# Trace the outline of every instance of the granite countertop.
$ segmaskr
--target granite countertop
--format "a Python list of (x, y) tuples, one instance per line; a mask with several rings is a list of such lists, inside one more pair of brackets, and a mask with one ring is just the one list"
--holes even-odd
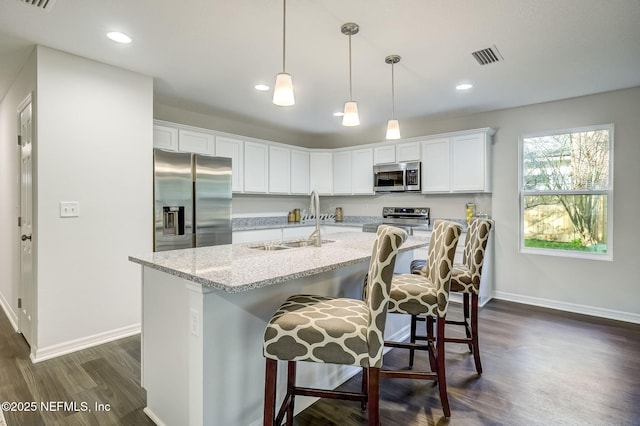
[[(301, 222), (288, 222), (286, 216), (274, 216), (270, 217), (260, 217), (238, 218), (233, 219), (232, 224), (232, 231), (242, 231), (268, 229), (293, 228), (300, 227), (315, 226), (315, 220), (309, 220)], [(337, 222), (333, 220), (328, 220), (320, 221), (321, 225), (339, 226), (349, 228), (361, 228), (365, 223), (382, 222), (382, 217), (368, 216), (346, 216), (342, 222)]]
[[(264, 250), (249, 248), (261, 243), (245, 243), (160, 252), (128, 257), (130, 261), (212, 288), (232, 293), (237, 293), (263, 287), (352, 265), (369, 261), (376, 233), (344, 232), (327, 235), (327, 239), (335, 242), (324, 244), (320, 247), (304, 247), (281, 250)], [(400, 252), (427, 246), (429, 242), (423, 238), (409, 237), (401, 247)]]

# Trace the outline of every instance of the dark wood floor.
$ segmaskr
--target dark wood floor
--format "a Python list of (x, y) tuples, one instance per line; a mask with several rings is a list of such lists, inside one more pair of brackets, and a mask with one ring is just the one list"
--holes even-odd
[[(381, 412), (383, 424), (410, 426), (437, 425), (640, 425), (640, 326), (500, 301), (491, 301), (480, 313), (482, 360), (485, 374), (476, 376), (472, 358), (463, 345), (448, 344), (447, 349), (447, 372), (452, 415), (449, 421), (443, 417), (437, 390), (430, 382), (390, 379), (382, 379)], [(140, 365), (140, 340), (138, 335), (36, 364), (29, 362), (27, 344), (12, 329), (4, 314), (0, 314), (0, 401), (55, 401), (87, 403), (92, 412), (54, 411), (4, 412), (8, 426), (65, 425), (153, 425), (142, 411), (145, 405), (145, 391), (139, 387)], [(295, 425), (334, 425), (339, 426), (366, 425), (366, 417), (356, 402), (321, 400), (295, 418)], [(385, 365), (401, 368), (406, 364), (406, 353), (395, 349), (385, 357)], [(355, 377), (342, 387), (356, 390), (360, 385), (360, 377)], [(94, 403), (110, 404), (110, 411), (95, 412)], [(422, 355), (417, 361), (416, 368), (424, 366), (426, 361)], [(454, 304), (450, 316), (460, 312)]]

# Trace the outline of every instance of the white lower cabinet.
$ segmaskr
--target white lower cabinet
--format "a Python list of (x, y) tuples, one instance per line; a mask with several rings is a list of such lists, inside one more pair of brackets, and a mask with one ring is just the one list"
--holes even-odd
[(284, 240), (288, 239), (301, 238), (305, 238), (309, 237), (314, 230), (315, 226), (297, 226), (295, 227), (290, 227), (282, 228), (282, 237)]
[(281, 227), (276, 229), (264, 229), (258, 230), (236, 231), (232, 232), (232, 240), (233, 244), (239, 243), (262, 242), (260, 241), (282, 240), (282, 231)]

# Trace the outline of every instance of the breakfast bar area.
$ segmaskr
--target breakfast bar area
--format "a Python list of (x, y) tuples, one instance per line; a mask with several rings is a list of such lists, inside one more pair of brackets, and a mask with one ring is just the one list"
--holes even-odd
[[(361, 299), (363, 280), (368, 267), (375, 234), (355, 232), (330, 234), (320, 247), (306, 246), (298, 240), (226, 245), (153, 253), (128, 258), (142, 267), (142, 386), (147, 392), (146, 414), (158, 425), (199, 425), (214, 424), (257, 425), (262, 423), (264, 388), (264, 359), (262, 355), (262, 336), (267, 322), (281, 303), (291, 294), (313, 294)], [(320, 365), (301, 365), (298, 374), (300, 384), (310, 383), (331, 389), (336, 387), (358, 372), (358, 368), (324, 364)], [(396, 270), (406, 269), (413, 258), (413, 250), (427, 246), (428, 238), (410, 237), (402, 246), (396, 262)], [(388, 320), (385, 335), (393, 340), (408, 336), (409, 319), (391, 315)], [(310, 398), (299, 398), (295, 412), (301, 411), (315, 401)], [(284, 394), (286, 368), (281, 370), (279, 396)]]

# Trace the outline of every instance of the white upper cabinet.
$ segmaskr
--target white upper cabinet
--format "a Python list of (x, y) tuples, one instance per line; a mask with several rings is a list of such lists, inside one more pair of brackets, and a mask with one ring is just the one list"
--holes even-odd
[(265, 144), (246, 141), (244, 143), (244, 191), (251, 193), (268, 193), (268, 169), (269, 165), (268, 160), (268, 150), (269, 146)]
[(396, 161), (399, 162), (416, 161), (420, 161), (420, 142), (412, 142), (408, 143), (403, 143), (396, 145)]
[(332, 195), (333, 189), (333, 154), (330, 152), (310, 152), (310, 190), (315, 190), (322, 195)]
[(188, 152), (211, 155), (215, 155), (215, 138), (213, 134), (196, 132), (194, 131), (179, 129), (178, 149), (182, 152)]
[(352, 174), (351, 151), (337, 151), (333, 153), (333, 194), (352, 194)]
[(269, 148), (269, 192), (276, 194), (290, 194), (291, 170), (291, 149), (271, 145)]
[(241, 192), (245, 189), (243, 185), (244, 179), (243, 172), (244, 168), (243, 151), (243, 141), (239, 139), (227, 138), (229, 137), (216, 136), (215, 141), (215, 155), (217, 156), (231, 158), (232, 160), (232, 192)]
[(380, 146), (374, 148), (374, 164), (392, 163), (396, 162), (396, 147), (393, 143), (388, 145)]
[(351, 154), (351, 189), (353, 194), (373, 194), (373, 148), (366, 148), (352, 151)]
[(297, 194), (308, 195), (310, 192), (310, 155), (308, 151), (292, 149), (291, 152), (291, 194)]
[(452, 190), (456, 192), (491, 192), (490, 177), (490, 146), (485, 133), (452, 137), (452, 155), (453, 159), (452, 168)]
[(476, 192), (491, 192), (490, 174), (491, 170), (491, 140), (494, 130), (487, 128), (472, 132), (461, 132), (457, 134), (453, 133), (443, 137), (431, 139), (422, 142), (422, 193), (447, 192), (471, 193)]
[(159, 148), (167, 150), (178, 151), (178, 130), (179, 129), (160, 125), (153, 125), (153, 144), (154, 148)]
[(422, 184), (421, 189), (423, 193), (432, 192), (448, 192), (451, 190), (450, 179), (450, 138), (440, 138), (422, 142), (422, 171), (421, 169)]

